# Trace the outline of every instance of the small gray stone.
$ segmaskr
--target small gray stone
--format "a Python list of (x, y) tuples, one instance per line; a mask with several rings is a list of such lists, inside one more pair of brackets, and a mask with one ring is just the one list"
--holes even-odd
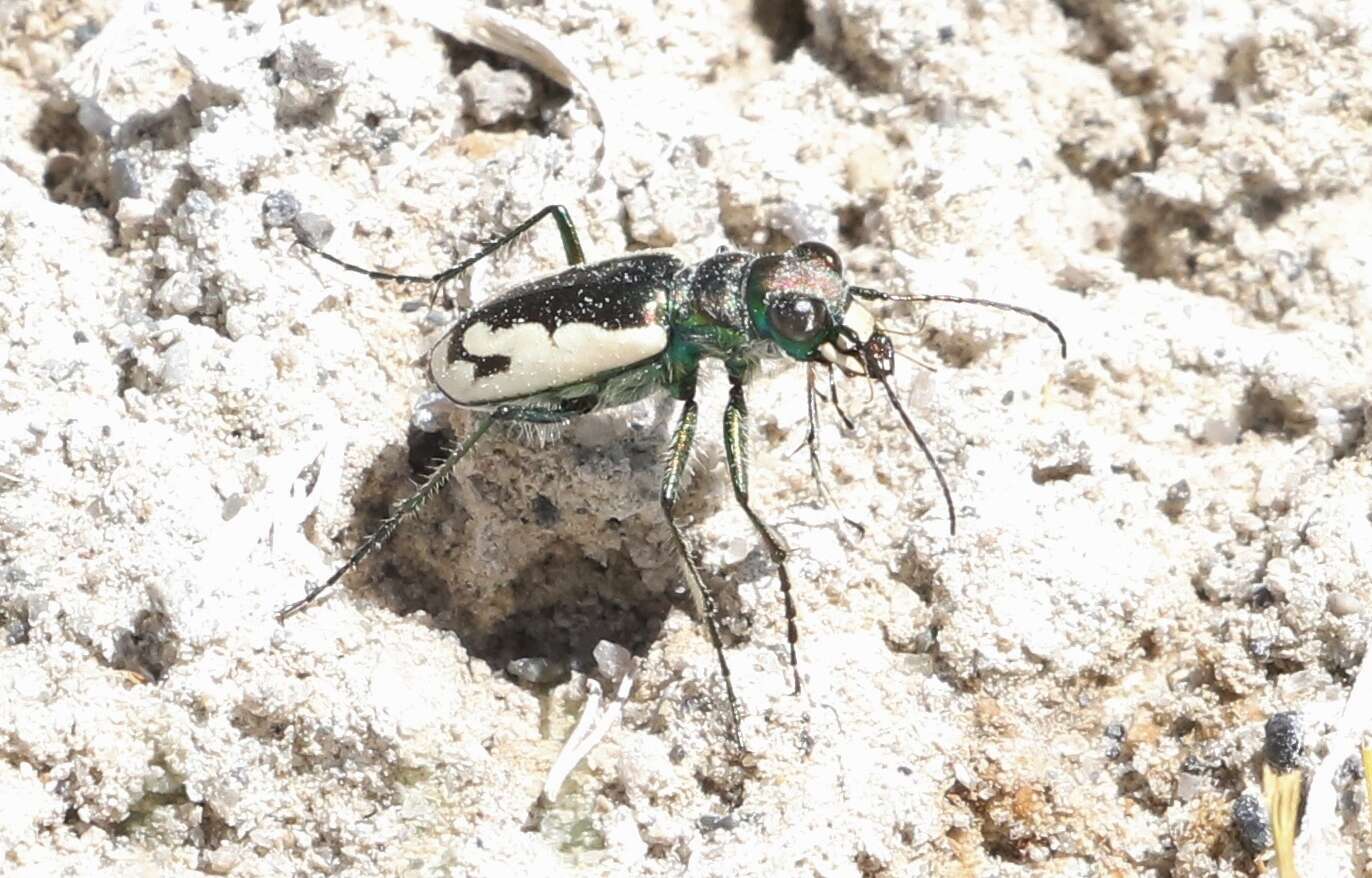
[(1265, 808), (1260, 800), (1252, 794), (1243, 794), (1235, 801), (1232, 811), (1232, 818), (1235, 831), (1241, 844), (1250, 855), (1257, 855), (1269, 848), (1272, 843), (1272, 838)]
[(1191, 497), (1191, 491), (1188, 482), (1184, 479), (1175, 483), (1168, 488), (1165, 498), (1160, 505), (1161, 510), (1171, 519), (1175, 520), (1184, 512)]
[(1327, 607), (1330, 613), (1338, 618), (1356, 614), (1361, 610), (1361, 604), (1357, 597), (1347, 592), (1341, 591), (1333, 591), (1327, 597)]
[(506, 671), (513, 676), (528, 683), (539, 685), (545, 685), (555, 682), (565, 676), (565, 669), (558, 664), (539, 657), (528, 657), (510, 660), (506, 666)]
[(299, 239), (313, 247), (322, 247), (331, 238), (334, 228), (331, 222), (324, 216), (308, 212), (300, 212), (290, 224)]
[(623, 647), (608, 641), (600, 641), (594, 648), (593, 653), (598, 667), (602, 674), (613, 680), (618, 680), (632, 668), (632, 654)]
[(1295, 769), (1301, 754), (1303, 738), (1299, 712), (1282, 712), (1273, 715), (1265, 725), (1264, 757), (1273, 768), (1281, 772), (1287, 772)]
[(470, 114), (481, 127), (490, 126), (509, 118), (517, 118), (529, 115), (532, 109), (533, 88), (532, 82), (526, 74), (516, 70), (497, 71), (482, 62), (478, 62), (458, 76), (458, 83), (461, 95)]
[(263, 200), (262, 209), (263, 224), (269, 228), (285, 226), (295, 220), (300, 211), (300, 204), (297, 198), (289, 192), (282, 190), (277, 190), (266, 195)]

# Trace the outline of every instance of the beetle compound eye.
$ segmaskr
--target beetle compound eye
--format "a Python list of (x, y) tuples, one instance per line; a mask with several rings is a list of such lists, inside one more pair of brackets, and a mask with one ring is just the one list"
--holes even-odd
[(787, 340), (800, 343), (813, 341), (829, 327), (829, 314), (822, 302), (815, 298), (787, 296), (775, 299), (768, 305), (768, 317), (777, 334)]

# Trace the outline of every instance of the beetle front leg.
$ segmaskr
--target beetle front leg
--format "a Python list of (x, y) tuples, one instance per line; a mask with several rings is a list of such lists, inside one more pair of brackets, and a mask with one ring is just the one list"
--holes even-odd
[(791, 590), (791, 582), (786, 564), (788, 550), (768, 526), (754, 512), (749, 503), (747, 437), (747, 411), (744, 388), (746, 377), (746, 365), (729, 363), (730, 397), (724, 413), (724, 442), (728, 467), (736, 500), (744, 510), (763, 542), (773, 563), (777, 566), (785, 610), (790, 661), (794, 677), (794, 693), (799, 694), (801, 687), (796, 650), (798, 635), (795, 606)]
[(740, 713), (723, 647), (718, 625), (719, 610), (714, 596), (705, 583), (690, 553), (682, 530), (674, 519), (674, 508), (679, 496), (689, 460), (698, 418), (698, 409), (694, 398), (695, 382), (693, 373), (684, 380), (684, 404), (679, 421), (667, 450), (667, 460), (661, 488), (661, 505), (678, 550), (687, 572), (687, 582), (699, 615), (703, 616), (719, 664), (729, 704), (731, 724), (730, 735), (737, 748), (743, 749), (739, 733)]
[[(819, 493), (835, 514), (845, 523), (858, 532), (859, 536), (865, 536), (865, 527), (843, 513), (824, 480), (820, 461), (819, 432), (820, 428), (817, 402), (820, 397), (816, 388), (815, 366), (811, 363), (807, 369), (807, 411), (809, 424), (806, 439), (809, 455), (812, 477)], [(839, 528), (841, 537), (844, 532)], [(832, 373), (830, 379), (832, 383)]]

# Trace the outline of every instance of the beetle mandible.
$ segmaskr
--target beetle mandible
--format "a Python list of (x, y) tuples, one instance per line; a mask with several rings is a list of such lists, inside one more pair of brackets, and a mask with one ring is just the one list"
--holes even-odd
[(565, 207), (551, 204), (450, 268), (428, 276), (380, 272), (342, 261), (302, 238), (301, 243), (325, 260), (373, 279), (443, 285), (549, 216), (558, 227), (569, 268), (519, 284), (462, 316), (431, 350), (428, 369), (433, 382), (454, 404), (483, 414), (476, 424), (410, 497), (400, 502), (333, 575), (277, 614), (282, 620), (308, 605), (380, 547), (448, 481), (457, 465), (495, 423), (554, 424), (597, 410), (628, 404), (664, 390), (683, 404), (668, 448), (660, 495), (663, 514), (687, 573), (687, 584), (716, 653), (729, 704), (732, 739), (738, 744), (739, 710), (720, 636), (716, 599), (700, 573), (674, 514), (697, 428), (697, 375), (702, 359), (722, 360), (730, 383), (723, 419), (725, 457), (735, 496), (779, 572), (795, 693), (801, 691), (796, 652), (798, 633), (785, 545), (749, 503), (746, 384), (761, 358), (787, 358), (806, 363), (810, 428), (806, 438), (814, 479), (824, 493), (818, 462), (816, 368), (869, 378), (881, 385), (898, 416), (934, 470), (948, 508), (950, 533), (956, 533), (956, 518), (948, 483), (892, 386), (895, 348), (888, 333), (862, 302), (951, 302), (981, 305), (1029, 316), (1052, 329), (1066, 358), (1066, 339), (1054, 321), (1030, 309), (990, 300), (944, 295), (896, 295), (846, 283), (839, 255), (827, 245), (806, 241), (781, 254), (761, 255), (724, 248), (694, 266), (666, 251), (645, 251), (587, 264), (575, 228)]

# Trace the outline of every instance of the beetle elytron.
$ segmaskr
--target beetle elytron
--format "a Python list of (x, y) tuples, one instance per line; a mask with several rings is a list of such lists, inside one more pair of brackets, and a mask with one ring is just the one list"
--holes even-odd
[(731, 385), (724, 416), (724, 446), (734, 494), (779, 571), (796, 692), (800, 689), (795, 647), (798, 636), (785, 546), (749, 505), (745, 385), (761, 357), (786, 357), (807, 363), (810, 428), (807, 438), (814, 478), (819, 483), (815, 368), (876, 380), (935, 472), (949, 510), (950, 532), (955, 532), (956, 520), (948, 484), (889, 382), (894, 370), (894, 347), (889, 336), (859, 300), (915, 302), (949, 301), (982, 305), (1024, 314), (1046, 325), (1056, 334), (1065, 358), (1066, 340), (1054, 322), (1032, 310), (997, 302), (942, 295), (897, 296), (845, 283), (838, 254), (821, 243), (802, 243), (783, 254), (759, 255), (725, 249), (693, 266), (663, 251), (645, 251), (586, 265), (575, 228), (563, 206), (546, 207), (452, 268), (427, 276), (378, 272), (342, 261), (302, 239), (306, 247), (332, 263), (379, 280), (444, 284), (550, 215), (558, 227), (569, 268), (519, 285), (463, 316), (435, 345), (428, 360), (432, 382), (456, 405), (484, 413), (476, 425), (410, 497), (394, 506), (390, 514), (329, 579), (280, 612), (281, 620), (309, 604), (377, 549), (451, 477), (454, 469), (492, 425), (499, 422), (558, 423), (594, 410), (627, 404), (664, 390), (683, 404), (667, 453), (661, 489), (661, 507), (687, 572), (687, 583), (716, 652), (729, 703), (732, 737), (737, 745), (739, 712), (719, 634), (715, 597), (699, 573), (674, 514), (697, 426), (697, 374), (702, 358), (722, 359)]

